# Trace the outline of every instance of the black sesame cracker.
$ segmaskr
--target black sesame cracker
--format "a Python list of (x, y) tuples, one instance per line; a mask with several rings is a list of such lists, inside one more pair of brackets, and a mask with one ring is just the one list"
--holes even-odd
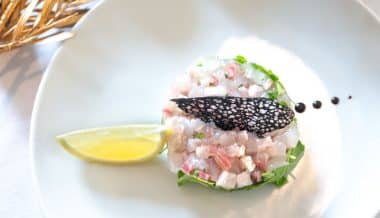
[(212, 122), (219, 128), (223, 130), (232, 130), (234, 129), (245, 130), (256, 133), (257, 137), (263, 137), (264, 134), (283, 128), (290, 124), (294, 117), (294, 113), (290, 108), (281, 105), (277, 102), (268, 98), (247, 98), (227, 96), (206, 96), (208, 97), (186, 98), (181, 98), (171, 99), (171, 101), (175, 102), (180, 109), (198, 118), (207, 123)]

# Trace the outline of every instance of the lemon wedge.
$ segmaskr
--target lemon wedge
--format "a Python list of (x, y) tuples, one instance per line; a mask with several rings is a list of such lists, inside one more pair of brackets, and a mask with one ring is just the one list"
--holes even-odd
[(165, 129), (162, 125), (126, 125), (124, 126), (108, 127), (74, 131), (56, 137), (58, 142), (70, 153), (84, 160), (106, 163), (114, 163), (119, 164), (126, 163), (141, 162), (151, 159), (163, 150), (166, 140), (166, 136), (170, 131)]

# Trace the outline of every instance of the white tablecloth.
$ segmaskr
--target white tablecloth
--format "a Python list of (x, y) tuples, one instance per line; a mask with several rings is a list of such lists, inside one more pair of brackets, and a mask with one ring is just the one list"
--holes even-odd
[[(33, 104), (37, 89), (44, 71), (46, 67), (58, 46), (57, 44), (50, 44), (23, 48), (11, 52), (0, 54), (0, 179), (0, 218), (33, 218), (42, 217), (39, 205), (39, 201), (34, 190), (31, 176), (28, 140), (30, 120)], [(372, 13), (380, 14), (380, 0), (362, 0), (362, 2), (368, 5)]]

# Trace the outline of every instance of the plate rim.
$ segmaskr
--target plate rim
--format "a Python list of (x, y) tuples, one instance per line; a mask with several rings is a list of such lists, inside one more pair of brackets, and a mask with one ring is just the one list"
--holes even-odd
[[(30, 122), (29, 138), (28, 142), (29, 152), (29, 159), (30, 169), (32, 180), (32, 186), (33, 192), (38, 201), (39, 209), (43, 217), (48, 217), (47, 214), (45, 204), (40, 187), (40, 183), (36, 171), (36, 152), (35, 154), (36, 146), (35, 139), (37, 113), (38, 114), (42, 94), (46, 86), (47, 80), (51, 73), (51, 69), (58, 57), (62, 49), (65, 45), (63, 41), (59, 46), (54, 52), (43, 74), (40, 82), (38, 86), (35, 98), (33, 104)], [(70, 31), (76, 33), (81, 26), (88, 17), (93, 16), (93, 14), (99, 7), (101, 5), (107, 2), (107, 0), (100, 0), (94, 4), (91, 8), (73, 27)]]
[[(29, 135), (28, 145), (29, 149), (29, 159), (30, 169), (32, 180), (32, 187), (34, 196), (38, 202), (39, 208), (43, 217), (47, 217), (47, 210), (45, 206), (45, 201), (42, 196), (39, 179), (36, 172), (36, 152), (35, 154), (36, 147), (35, 138), (37, 114), (38, 114), (42, 94), (45, 89), (47, 81), (51, 73), (51, 69), (61, 52), (63, 47), (66, 45), (63, 41), (59, 46), (54, 52), (43, 74), (40, 82), (38, 86), (35, 98), (33, 102), (32, 113), (31, 112)], [(75, 24), (71, 30), (73, 32), (76, 34), (86, 19), (87, 20), (89, 17), (94, 16), (94, 12), (98, 10), (99, 6), (110, 2), (106, 0), (100, 0), (95, 3), (87, 13)], [(361, 0), (354, 0), (359, 6), (360, 10), (366, 11), (375, 22), (380, 28), (380, 13), (378, 14), (373, 10), (365, 3)]]

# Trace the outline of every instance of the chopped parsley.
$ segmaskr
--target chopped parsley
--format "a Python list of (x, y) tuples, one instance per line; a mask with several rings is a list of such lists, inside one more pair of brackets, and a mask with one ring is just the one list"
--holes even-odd
[(201, 132), (195, 132), (193, 136), (194, 137), (198, 139), (203, 139), (205, 136), (205, 134)]
[(241, 84), (237, 87), (239, 88), (244, 87), (244, 86), (245, 85)]

